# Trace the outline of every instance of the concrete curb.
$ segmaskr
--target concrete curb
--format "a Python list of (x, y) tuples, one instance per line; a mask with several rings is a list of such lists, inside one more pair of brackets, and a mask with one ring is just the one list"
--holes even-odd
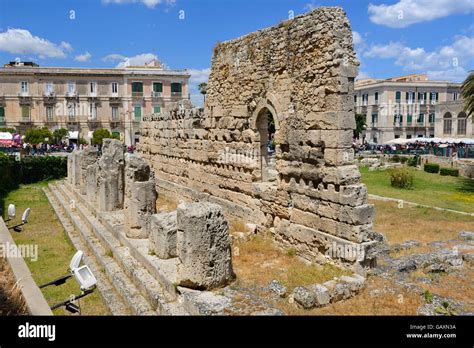
[[(5, 258), (9, 264), (16, 279), (20, 287), (22, 295), (25, 300), (29, 314), (34, 315), (48, 316), (53, 314), (47, 302), (37, 284), (33, 279), (30, 271), (23, 258), (19, 257), (9, 257), (6, 253)], [(12, 246), (16, 245), (2, 218), (0, 216), (0, 244)]]

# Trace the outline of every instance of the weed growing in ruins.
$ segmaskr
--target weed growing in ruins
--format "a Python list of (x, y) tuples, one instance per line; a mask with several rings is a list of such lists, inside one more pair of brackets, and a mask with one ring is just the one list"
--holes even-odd
[(105, 252), (105, 256), (107, 256), (113, 258), (113, 254), (112, 250), (108, 249), (110, 250), (108, 250)]
[(432, 303), (433, 297), (433, 296), (429, 290), (425, 290), (424, 293), (424, 298), (426, 303), (428, 304)]

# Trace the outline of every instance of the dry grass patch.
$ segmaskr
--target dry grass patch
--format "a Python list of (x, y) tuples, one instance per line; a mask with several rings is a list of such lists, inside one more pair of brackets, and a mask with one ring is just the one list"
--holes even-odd
[[(387, 280), (373, 277), (367, 280), (366, 287), (356, 296), (346, 300), (331, 304), (325, 307), (306, 310), (294, 304), (290, 304), (287, 300), (277, 300), (274, 305), (289, 315), (386, 315), (416, 315), (417, 308), (423, 303), (420, 295), (410, 292), (398, 286)], [(383, 289), (385, 286), (394, 290), (385, 292), (375, 297), (370, 296), (370, 292), (375, 289)]]
[(441, 274), (437, 279), (437, 281), (430, 284), (426, 284), (422, 283), (418, 284), (422, 288), (440, 296), (449, 298), (460, 301), (464, 303), (464, 310), (468, 312), (474, 312), (474, 281), (473, 283), (474, 275), (474, 270), (470, 266), (466, 266), (462, 273)]
[(239, 255), (233, 257), (233, 262), (234, 270), (241, 285), (246, 286), (267, 286), (269, 282), (275, 279), (278, 280), (287, 287), (290, 292), (297, 286), (317, 283), (321, 283), (340, 276), (351, 273), (330, 264), (324, 265), (307, 264), (299, 258), (286, 251), (279, 249), (275, 244), (270, 235), (257, 235), (248, 241), (235, 244), (234, 249), (239, 247)]
[[(436, 210), (429, 208), (408, 206), (406, 205), (401, 209), (397, 208), (397, 202), (384, 202), (375, 200), (370, 202), (375, 205), (376, 212), (375, 219), (375, 230), (386, 235), (390, 245), (398, 244), (408, 240), (415, 240), (425, 244), (433, 241), (444, 240), (457, 239), (459, 231), (464, 230), (474, 230), (474, 218), (470, 216)], [(420, 250), (414, 249), (410, 249), (411, 254), (413, 251), (422, 252), (428, 251), (420, 246)]]
[(6, 259), (0, 257), (0, 316), (17, 315), (23, 315), (28, 314), (26, 304), (22, 295), (19, 287), (16, 281), (12, 271)]

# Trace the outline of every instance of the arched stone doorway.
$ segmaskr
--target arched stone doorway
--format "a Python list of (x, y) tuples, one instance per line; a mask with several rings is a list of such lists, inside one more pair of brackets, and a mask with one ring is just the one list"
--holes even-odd
[(264, 182), (275, 182), (277, 177), (276, 166), (276, 145), (275, 141), (276, 125), (275, 119), (276, 117), (268, 107), (263, 107), (258, 114), (256, 125), (259, 133), (260, 149), (260, 154), (259, 158), (261, 174), (261, 180)]

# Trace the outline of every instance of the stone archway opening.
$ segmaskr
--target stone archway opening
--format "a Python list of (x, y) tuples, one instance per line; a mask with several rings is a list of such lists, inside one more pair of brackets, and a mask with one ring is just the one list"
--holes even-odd
[(275, 116), (268, 108), (264, 107), (259, 113), (257, 119), (257, 127), (260, 137), (260, 158), (259, 158), (262, 182), (276, 182), (277, 177), (276, 164), (276, 158), (275, 153), (276, 149), (275, 136), (276, 131)]

